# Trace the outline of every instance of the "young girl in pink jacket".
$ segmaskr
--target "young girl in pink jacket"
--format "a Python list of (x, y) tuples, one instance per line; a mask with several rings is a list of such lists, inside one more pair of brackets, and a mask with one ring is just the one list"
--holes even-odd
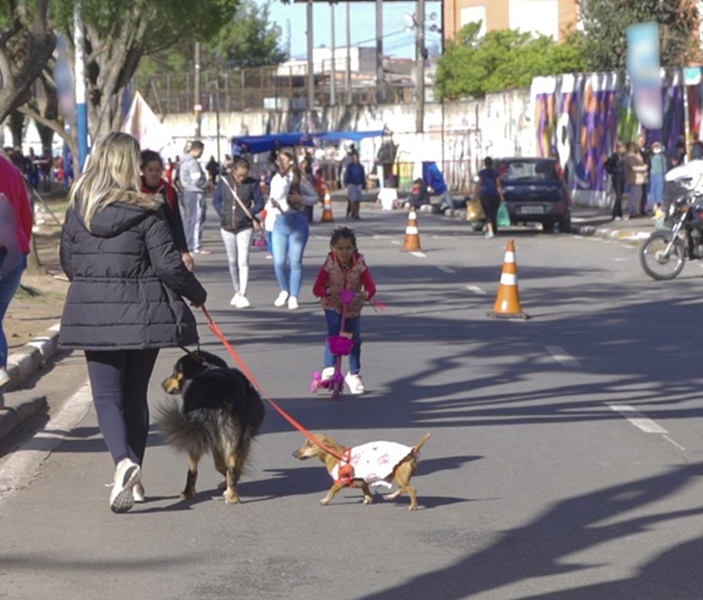
[[(370, 271), (363, 258), (357, 249), (355, 233), (349, 228), (341, 227), (334, 230), (330, 242), (331, 250), (319, 272), (313, 288), (313, 294), (319, 298), (325, 314), (328, 336), (335, 336), (340, 334), (343, 306), (339, 293), (344, 289), (350, 290), (356, 294), (352, 302), (347, 306), (346, 313), (345, 331), (352, 334), (354, 345), (349, 357), (350, 370), (344, 379), (352, 394), (360, 395), (364, 393), (364, 387), (360, 373), (360, 350), (361, 346), (360, 315), (363, 304), (376, 294), (376, 286)], [(333, 376), (336, 357), (331, 353), (328, 343), (325, 341), (324, 356), (324, 369), (322, 373), (322, 381), (328, 380)]]

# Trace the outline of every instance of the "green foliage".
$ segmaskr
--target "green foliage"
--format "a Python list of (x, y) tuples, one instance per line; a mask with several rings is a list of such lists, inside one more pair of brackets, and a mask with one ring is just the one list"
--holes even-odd
[(581, 38), (577, 33), (570, 34), (561, 45), (546, 36), (537, 37), (514, 30), (498, 30), (487, 33), (483, 39), (478, 37), (480, 23), (470, 23), (463, 27), (458, 34), (456, 40), (450, 41), (444, 55), (438, 60), (436, 80), (437, 95), (443, 99), (456, 99), (470, 97), (481, 98), (487, 93), (529, 87), (533, 77), (568, 72), (578, 72), (585, 66), (580, 53)]
[[(83, 0), (83, 19), (100, 40), (115, 40), (127, 37), (131, 46), (140, 48), (144, 55), (187, 42), (208, 40), (216, 34), (220, 28), (233, 20), (240, 0), (200, 0), (196, 2), (189, 0)], [(68, 33), (73, 30), (73, 8), (77, 0), (53, 0), (53, 13), (56, 27)], [(140, 38), (131, 37), (130, 32), (139, 30), (145, 24), (147, 34)]]
[(657, 22), (660, 26), (660, 50), (662, 66), (678, 67), (700, 59), (698, 36), (699, 15), (695, 3), (688, 0), (589, 0), (580, 2), (584, 30), (583, 51), (588, 70), (596, 71), (625, 69), (627, 55), (626, 28), (634, 23)]
[[(281, 35), (280, 27), (269, 22), (270, 12), (269, 3), (258, 5), (252, 0), (242, 0), (233, 18), (224, 22), (216, 29), (210, 39), (201, 46), (201, 69), (215, 68), (220, 69), (251, 68), (278, 64), (288, 59), (287, 54), (278, 46)], [(166, 52), (153, 53), (140, 67), (139, 72), (140, 76), (148, 76), (163, 72), (180, 72), (191, 67), (194, 61), (193, 44), (184, 44), (170, 49)]]

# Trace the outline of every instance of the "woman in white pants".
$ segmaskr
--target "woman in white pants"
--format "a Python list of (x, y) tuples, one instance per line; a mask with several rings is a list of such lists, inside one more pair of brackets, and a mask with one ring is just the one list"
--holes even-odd
[(234, 291), (230, 304), (236, 308), (246, 308), (250, 306), (247, 294), (249, 271), (249, 252), (252, 242), (252, 238), (257, 214), (264, 208), (265, 200), (261, 192), (258, 180), (249, 176), (250, 165), (246, 159), (239, 157), (234, 162), (231, 173), (226, 173), (220, 179), (213, 195), (213, 205), (221, 220), (221, 233), (228, 259), (228, 264)]

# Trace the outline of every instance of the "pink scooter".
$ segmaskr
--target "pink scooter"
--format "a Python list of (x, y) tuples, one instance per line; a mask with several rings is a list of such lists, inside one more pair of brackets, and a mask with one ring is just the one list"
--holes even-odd
[(340, 328), (340, 335), (328, 336), (327, 341), (331, 352), (336, 358), (334, 369), (334, 374), (327, 380), (323, 381), (320, 372), (314, 372), (310, 390), (314, 393), (320, 388), (327, 388), (331, 393), (333, 399), (337, 399), (344, 386), (344, 377), (342, 373), (342, 357), (350, 354), (355, 342), (351, 337), (351, 334), (344, 332), (347, 308), (357, 294), (350, 290), (345, 289), (340, 292), (340, 298), (343, 306), (342, 317)]

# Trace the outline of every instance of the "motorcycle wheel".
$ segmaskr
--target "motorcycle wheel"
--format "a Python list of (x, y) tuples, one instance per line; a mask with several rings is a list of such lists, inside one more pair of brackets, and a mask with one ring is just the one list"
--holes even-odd
[(640, 262), (643, 269), (647, 275), (656, 280), (670, 280), (676, 278), (683, 268), (685, 260), (685, 249), (683, 240), (676, 238), (673, 243), (668, 253), (666, 253), (666, 248), (669, 244), (671, 237), (669, 233), (665, 232), (658, 232), (651, 235), (645, 243), (640, 249)]

